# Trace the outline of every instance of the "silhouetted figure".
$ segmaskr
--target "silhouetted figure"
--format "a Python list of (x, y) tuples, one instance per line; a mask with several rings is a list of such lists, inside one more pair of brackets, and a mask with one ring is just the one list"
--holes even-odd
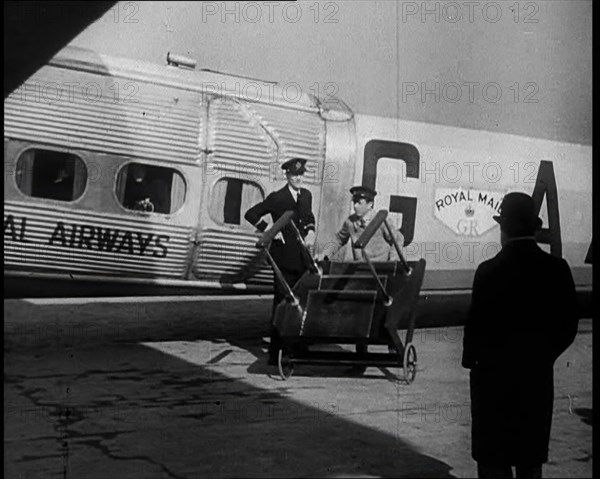
[(478, 477), (512, 477), (512, 466), (516, 466), (516, 477), (541, 477), (543, 463), (547, 462), (553, 407), (553, 366), (556, 359), (575, 339), (578, 322), (576, 291), (568, 264), (562, 259), (551, 256), (539, 248), (534, 238), (535, 231), (541, 227), (541, 221), (536, 215), (532, 197), (523, 193), (508, 193), (502, 202), (500, 215), (493, 218), (500, 224), (502, 249), (499, 254), (479, 266), (474, 277), (471, 310), (465, 326), (462, 366), (471, 370), (470, 375), (472, 427), (472, 457), (478, 463)]
[[(309, 248), (314, 245), (315, 233), (315, 220), (312, 210), (312, 197), (309, 189), (301, 188), (302, 178), (306, 170), (305, 165), (306, 159), (294, 158), (283, 163), (282, 168), (286, 173), (287, 185), (267, 196), (265, 200), (250, 208), (244, 218), (263, 232), (268, 224), (260, 219), (270, 213), (274, 224), (286, 211), (291, 210), (296, 213), (293, 220)], [(296, 283), (308, 269), (309, 265), (290, 225), (288, 225), (274, 238), (269, 251), (289, 286), (293, 288)], [(269, 364), (273, 365), (277, 364), (277, 358), (280, 342), (276, 329), (270, 324), (271, 339), (269, 347)], [(285, 297), (286, 292), (274, 278), (274, 295), (273, 312), (276, 307)]]

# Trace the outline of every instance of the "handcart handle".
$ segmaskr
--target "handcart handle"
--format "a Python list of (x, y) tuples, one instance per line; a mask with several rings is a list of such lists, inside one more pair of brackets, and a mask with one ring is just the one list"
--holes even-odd
[(359, 238), (356, 242), (354, 246), (360, 249), (364, 249), (380, 226), (384, 222), (387, 217), (388, 213), (386, 210), (379, 210), (373, 219), (369, 223)]
[(271, 228), (264, 232), (259, 240), (256, 244), (256, 248), (262, 248), (268, 245), (280, 231), (284, 228), (294, 215), (294, 213), (292, 210), (288, 210), (275, 222)]
[(296, 238), (302, 246), (305, 254), (309, 259), (312, 271), (322, 277), (322, 270), (317, 264), (315, 260), (311, 254), (295, 223), (292, 220), (291, 224), (292, 228), (295, 233)]
[(362, 255), (365, 260), (369, 266), (370, 269), (383, 296), (384, 301), (384, 305), (387, 307), (391, 306), (393, 301), (392, 297), (388, 294), (377, 273), (375, 268), (372, 263), (368, 255), (364, 249), (362, 249)]
[(379, 210), (373, 219), (369, 223), (355, 244), (355, 247), (361, 249), (363, 258), (367, 262), (375, 280), (383, 296), (385, 306), (391, 306), (393, 299), (387, 292), (384, 286), (381, 282), (377, 273), (365, 249), (365, 248), (375, 233), (386, 219), (388, 214), (387, 210)]
[(265, 245), (264, 249), (268, 259), (272, 267), (277, 279), (283, 286), (285, 290), (286, 294), (286, 298), (295, 306), (299, 306), (300, 303), (298, 298), (294, 294), (291, 288), (272, 257), (266, 246)]
[(277, 280), (281, 284), (285, 290), (287, 299), (294, 305), (299, 305), (299, 300), (294, 294), (291, 288), (284, 277), (269, 251), (269, 245), (274, 238), (288, 223), (294, 215), (293, 210), (288, 210), (277, 220), (269, 230), (265, 231), (255, 246), (264, 250), (268, 260), (272, 267)]
[(407, 276), (411, 274), (412, 271), (402, 254), (400, 247), (398, 244), (389, 224), (387, 221), (388, 211), (383, 209), (378, 211), (374, 218), (369, 223), (355, 244), (356, 248), (364, 249), (372, 238), (376, 231), (384, 224), (391, 238), (397, 253), (399, 257), (399, 261), (406, 272)]
[(384, 223), (389, 234), (392, 239), (394, 246), (399, 257), (400, 262), (405, 270), (407, 276), (410, 276), (412, 272), (411, 268), (406, 261), (402, 254), (400, 247), (397, 242), (396, 238), (391, 229), (391, 228), (386, 219), (385, 218)]

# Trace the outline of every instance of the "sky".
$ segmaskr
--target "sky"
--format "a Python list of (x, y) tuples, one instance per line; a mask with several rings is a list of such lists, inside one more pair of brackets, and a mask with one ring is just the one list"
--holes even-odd
[(73, 40), (70, 45), (92, 49), (98, 53), (165, 64), (168, 51), (196, 59), (198, 67), (273, 81), (325, 97), (335, 94), (358, 113), (592, 145), (592, 2), (588, 0), (500, 1), (375, 1), (359, 0), (327, 1), (303, 0), (298, 2), (120, 2)]

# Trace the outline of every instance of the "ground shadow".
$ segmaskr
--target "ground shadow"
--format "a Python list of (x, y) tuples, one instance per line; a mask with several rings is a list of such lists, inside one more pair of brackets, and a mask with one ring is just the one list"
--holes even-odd
[[(288, 385), (282, 382), (277, 388), (263, 389), (248, 384), (243, 377), (230, 377), (148, 346), (136, 344), (108, 344), (84, 348), (39, 348), (28, 353), (14, 351), (5, 356), (5, 471), (9, 477), (124, 478), (279, 477), (452, 477), (450, 465), (418, 451), (399, 435), (390, 435), (351, 421), (336, 414), (336, 404), (306, 404), (290, 399)], [(188, 347), (190, 354), (200, 353)], [(230, 353), (226, 350), (220, 354), (224, 357)]]
[[(376, 367), (370, 367), (363, 373), (357, 372), (353, 367), (345, 365), (319, 365), (299, 364), (294, 367), (293, 377), (315, 377), (346, 378), (351, 379), (356, 377), (369, 378), (380, 380), (384, 378), (392, 382), (404, 382), (403, 370), (398, 368)], [(280, 378), (278, 367), (268, 364), (268, 341), (262, 340), (258, 341), (254, 338), (246, 338), (230, 337), (226, 340), (233, 345), (249, 352), (254, 356), (254, 361), (246, 368), (249, 374), (265, 375)], [(346, 351), (354, 352), (354, 346), (350, 345), (327, 344), (327, 345), (310, 346), (311, 350)]]
[(593, 415), (593, 410), (589, 408), (575, 408), (573, 411), (579, 416), (581, 417), (582, 422), (590, 426), (594, 425), (593, 424), (592, 413)]

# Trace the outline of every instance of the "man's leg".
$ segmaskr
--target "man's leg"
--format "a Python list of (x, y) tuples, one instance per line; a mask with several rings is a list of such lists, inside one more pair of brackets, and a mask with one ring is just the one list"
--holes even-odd
[(279, 304), (276, 297), (274, 301), (273, 310), (269, 327), (270, 340), (268, 350), (268, 356), (269, 354), (268, 363), (270, 365), (277, 365), (278, 357), (278, 352), (280, 347), (281, 341), (280, 336), (276, 328), (274, 327), (273, 322), (276, 305)]
[[(368, 368), (364, 365), (357, 364), (350, 366), (350, 373), (354, 375), (359, 375), (363, 374), (366, 370)], [(362, 345), (360, 344), (356, 346), (356, 352), (358, 357), (363, 356), (368, 352), (367, 347), (367, 345)]]
[(268, 361), (268, 365), (277, 365), (278, 356), (278, 352), (280, 344), (280, 338), (277, 329), (274, 327), (273, 322), (277, 305), (285, 298), (285, 290), (279, 283), (274, 274), (274, 295), (272, 311), (269, 326), (270, 341), (268, 351), (269, 356)]
[(480, 462), (477, 463), (478, 476), (479, 478), (488, 479), (512, 479), (513, 477), (512, 469), (510, 465), (495, 465), (483, 464)]
[(535, 466), (516, 466), (516, 478), (519, 479), (524, 478), (522, 479), (535, 478), (542, 478), (542, 465), (540, 464)]

